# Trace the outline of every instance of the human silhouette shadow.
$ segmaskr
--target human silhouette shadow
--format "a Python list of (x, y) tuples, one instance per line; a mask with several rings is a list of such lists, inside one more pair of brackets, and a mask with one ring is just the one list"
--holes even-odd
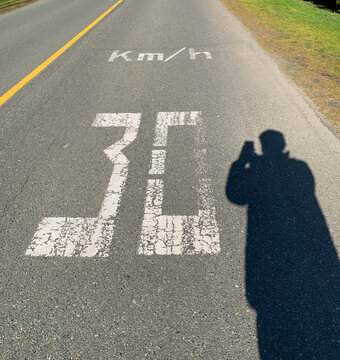
[(268, 130), (260, 135), (263, 155), (255, 154), (252, 142), (246, 142), (237, 161), (232, 164), (227, 182), (226, 193), (229, 200), (235, 204), (248, 206), (247, 240), (246, 249), (246, 295), (249, 303), (257, 313), (257, 330), (260, 355), (262, 360), (285, 359), (340, 359), (339, 338), (340, 277), (338, 257), (329, 232), (326, 222), (315, 195), (315, 181), (311, 171), (305, 162), (291, 158), (288, 152), (284, 152), (285, 140), (282, 133), (272, 130)]

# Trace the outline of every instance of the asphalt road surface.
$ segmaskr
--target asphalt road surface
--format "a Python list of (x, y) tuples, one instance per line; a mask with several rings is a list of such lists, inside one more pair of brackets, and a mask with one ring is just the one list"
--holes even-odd
[[(125, 0), (43, 71), (0, 107), (0, 169), (1, 359), (324, 359), (339, 359), (339, 270), (338, 253), (340, 249), (340, 143), (338, 137), (327, 127), (314, 106), (279, 69), (273, 60), (219, 0)], [(0, 96), (115, 3), (110, 1), (41, 1), (0, 17)]]

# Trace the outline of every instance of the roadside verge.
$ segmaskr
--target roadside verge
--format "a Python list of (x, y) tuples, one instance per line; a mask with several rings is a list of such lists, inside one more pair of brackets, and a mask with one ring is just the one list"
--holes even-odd
[(231, 12), (239, 18), (253, 34), (266, 51), (272, 54), (281, 67), (305, 92), (314, 102), (325, 116), (340, 131), (340, 19), (340, 15), (318, 7), (309, 2), (297, 0), (222, 0)]
[(39, 1), (37, 0), (0, 0), (0, 14), (10, 11), (36, 1)]

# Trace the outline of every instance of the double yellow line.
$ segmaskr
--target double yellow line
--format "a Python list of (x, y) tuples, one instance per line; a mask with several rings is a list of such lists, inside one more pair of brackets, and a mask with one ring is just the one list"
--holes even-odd
[(49, 65), (61, 55), (77, 41), (83, 36), (99, 22), (106, 16), (115, 9), (118, 5), (125, 0), (119, 0), (111, 7), (101, 15), (94, 21), (77, 35), (71, 40), (50, 57), (13, 87), (3, 95), (0, 98), (0, 106), (2, 105), (15, 94), (23, 87), (34, 78)]

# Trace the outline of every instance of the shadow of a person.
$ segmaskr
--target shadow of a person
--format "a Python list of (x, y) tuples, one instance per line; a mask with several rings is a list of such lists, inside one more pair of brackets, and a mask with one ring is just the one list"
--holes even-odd
[(263, 156), (255, 155), (252, 142), (246, 142), (237, 161), (232, 164), (226, 188), (226, 194), (229, 200), (238, 205), (248, 205), (248, 215), (246, 257), (246, 291), (248, 303), (257, 311), (257, 326), (259, 350), (262, 360), (285, 359), (340, 359), (339, 338), (339, 315), (340, 285), (339, 261), (325, 220), (315, 195), (315, 184), (313, 174), (306, 163), (289, 157), (289, 153), (284, 153), (285, 141), (283, 134), (273, 130), (268, 130), (260, 135)]

